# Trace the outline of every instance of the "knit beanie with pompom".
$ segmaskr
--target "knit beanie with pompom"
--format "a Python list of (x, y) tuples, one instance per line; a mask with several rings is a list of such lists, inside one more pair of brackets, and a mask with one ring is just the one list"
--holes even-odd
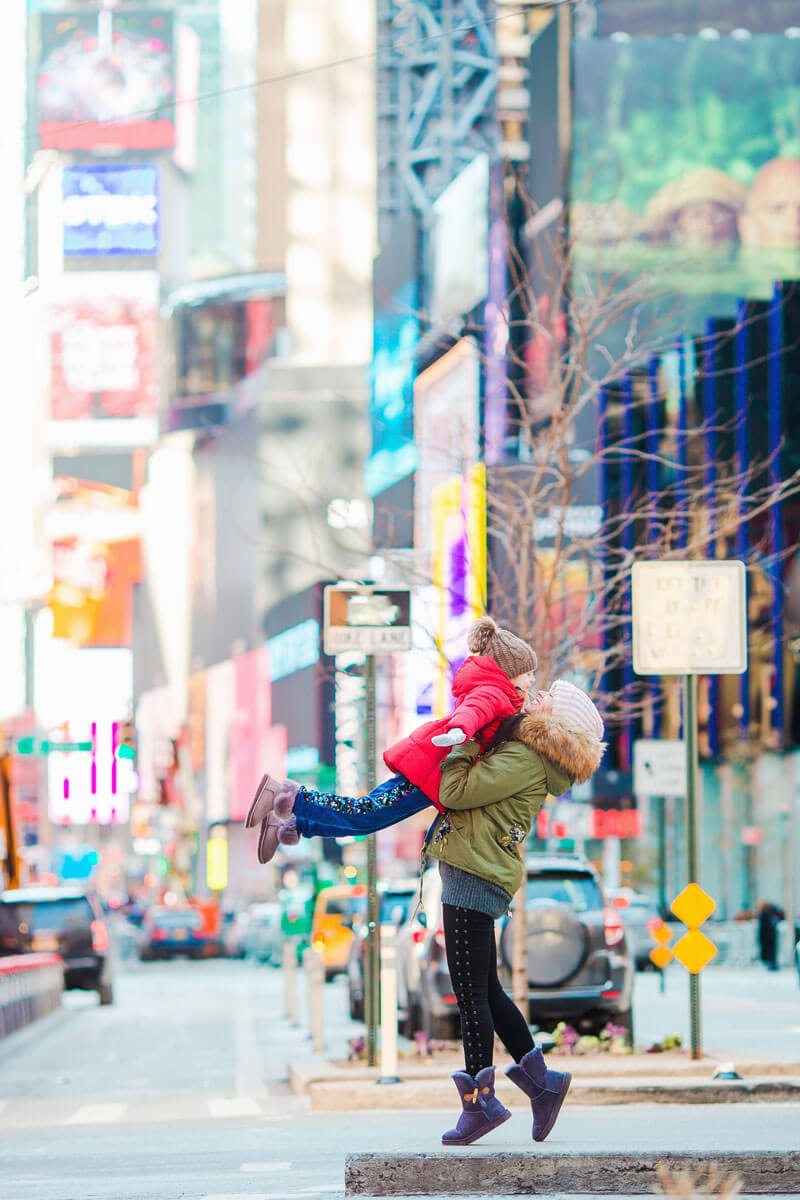
[(566, 680), (556, 680), (548, 690), (553, 698), (552, 715), (571, 731), (588, 733), (600, 741), (604, 735), (604, 726), (601, 716), (590, 697), (584, 692)]
[(498, 626), (491, 616), (483, 616), (470, 629), (467, 640), (468, 648), (472, 654), (491, 657), (510, 679), (529, 672), (535, 672), (538, 664), (537, 656), (532, 647), (510, 631)]

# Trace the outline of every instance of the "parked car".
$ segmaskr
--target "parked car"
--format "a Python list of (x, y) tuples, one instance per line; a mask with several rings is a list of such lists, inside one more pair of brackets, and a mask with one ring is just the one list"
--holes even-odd
[[(634, 970), (618, 908), (606, 903), (595, 868), (582, 856), (562, 854), (536, 854), (527, 859), (526, 897), (530, 1019), (544, 1029), (551, 1029), (562, 1020), (583, 1030), (598, 1032), (610, 1021), (625, 1028), (631, 1041), (633, 1037), (632, 994)], [(501, 978), (507, 988), (510, 984), (512, 956), (513, 916), (504, 920), (499, 931), (499, 959)]]
[(627, 888), (610, 893), (611, 902), (618, 910), (623, 922), (627, 947), (634, 963), (635, 971), (658, 970), (650, 957), (650, 952), (657, 944), (652, 934), (654, 924), (662, 924), (657, 904), (646, 896)]
[[(582, 856), (537, 854), (528, 859), (525, 893), (528, 922), (528, 943), (530, 1019), (543, 1029), (551, 1029), (562, 1020), (588, 1030), (600, 1031), (609, 1021), (624, 1027), (633, 1039), (632, 997), (633, 963), (626, 946), (624, 925), (617, 909), (605, 902), (595, 869)], [(410, 1036), (422, 1029), (433, 1037), (454, 1037), (459, 1029), (458, 1010), (446, 959), (437, 868), (430, 868), (423, 877), (423, 893), (428, 925), (419, 922), (419, 914), (407, 922), (402, 931), (398, 956), (398, 990), (404, 1031)], [(497, 922), (500, 981), (511, 990), (512, 918)]]
[(327, 980), (347, 970), (349, 952), (354, 935), (354, 926), (363, 919), (366, 909), (366, 888), (362, 885), (332, 885), (321, 890), (316, 901), (312, 923), (311, 938), (312, 947), (322, 953)]
[(283, 939), (281, 927), (282, 906), (277, 902), (252, 903), (241, 917), (244, 924), (244, 933), (242, 946), (244, 955), (255, 961), (276, 966), (280, 964)]
[[(414, 880), (402, 881), (378, 881), (378, 891), (380, 899), (380, 926), (390, 924), (400, 931), (414, 906), (418, 890), (418, 882)], [(350, 1017), (355, 1020), (364, 1020), (366, 932), (368, 928), (363, 920), (355, 929), (348, 958), (347, 969)]]
[(7, 932), (3, 935), (25, 951), (58, 953), (64, 961), (64, 978), (66, 989), (95, 990), (103, 1006), (113, 1003), (113, 970), (109, 933), (97, 897), (77, 886), (32, 886), (27, 888), (5, 890), (0, 896), (0, 928)]
[(142, 962), (152, 961), (157, 958), (171, 958), (177, 956), (196, 958), (207, 957), (218, 951), (218, 944), (209, 937), (203, 913), (195, 906), (188, 904), (151, 906), (143, 917), (139, 956)]

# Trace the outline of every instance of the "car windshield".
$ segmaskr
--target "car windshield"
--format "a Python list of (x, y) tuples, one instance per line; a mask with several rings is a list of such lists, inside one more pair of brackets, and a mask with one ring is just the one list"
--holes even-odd
[(54, 900), (29, 902), (13, 902), (8, 906), (13, 908), (17, 922), (27, 924), (31, 933), (57, 931), (72, 927), (91, 924), (93, 914), (88, 900), (84, 896)]
[(528, 878), (526, 892), (528, 905), (538, 902), (554, 901), (568, 905), (578, 912), (603, 909), (602, 897), (598, 885), (590, 875), (566, 875), (544, 874)]
[(357, 896), (355, 897), (329, 897), (323, 907), (323, 911), (329, 915), (336, 916), (351, 917), (366, 912), (366, 896)]

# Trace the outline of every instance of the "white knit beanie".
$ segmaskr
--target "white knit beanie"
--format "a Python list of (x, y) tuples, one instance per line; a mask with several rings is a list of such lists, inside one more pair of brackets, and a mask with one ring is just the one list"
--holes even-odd
[(601, 741), (604, 735), (603, 722), (597, 709), (590, 697), (584, 692), (565, 680), (557, 680), (551, 686), (549, 690), (553, 698), (552, 714), (573, 732), (587, 732)]

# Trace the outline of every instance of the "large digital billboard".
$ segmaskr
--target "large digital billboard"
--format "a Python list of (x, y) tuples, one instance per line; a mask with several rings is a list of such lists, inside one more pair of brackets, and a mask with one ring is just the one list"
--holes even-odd
[(39, 21), (40, 55), (36, 79), (38, 131), (42, 147), (63, 150), (149, 150), (171, 148), (175, 142), (173, 38), (173, 14), (167, 10), (103, 10), (60, 11), (40, 14)]
[(708, 315), (730, 315), (733, 297), (767, 297), (776, 278), (799, 278), (800, 249), (800, 50), (794, 36), (762, 35), (679, 38), (593, 39), (576, 41), (572, 226), (579, 272), (589, 267), (647, 280), (651, 293), (681, 297), (673, 312), (684, 328), (688, 318), (700, 322)]
[(413, 427), (413, 390), (420, 329), (416, 275), (416, 231), (411, 217), (396, 224), (392, 237), (375, 260), (373, 286), (374, 298), (373, 349), (371, 369), (370, 419), (372, 446), (365, 468), (366, 491), (371, 496), (377, 495), (415, 471), (417, 457)]
[(66, 257), (129, 255), (157, 255), (160, 245), (160, 166), (144, 164), (99, 165), (83, 163), (64, 167), (62, 174), (62, 200), (63, 252)]
[[(50, 426), (47, 433), (51, 444), (104, 444), (103, 423), (115, 422), (106, 432), (111, 444), (139, 444), (155, 438), (159, 396), (157, 354), (158, 326), (158, 276), (152, 271), (125, 272), (74, 272), (63, 275), (53, 296), (50, 324), (51, 369), (50, 376)], [(119, 421), (130, 422), (130, 429), (119, 425)], [(132, 422), (145, 422), (140, 427)]]

